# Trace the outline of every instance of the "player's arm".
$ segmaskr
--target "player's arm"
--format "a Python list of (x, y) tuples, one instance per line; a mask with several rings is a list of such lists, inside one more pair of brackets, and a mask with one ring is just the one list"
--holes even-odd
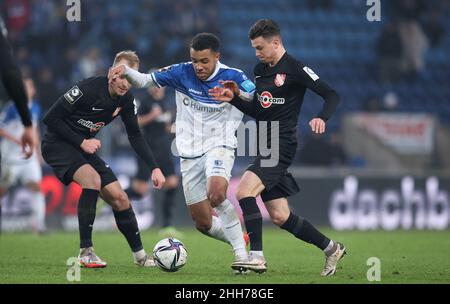
[(49, 130), (57, 134), (77, 148), (80, 148), (85, 138), (81, 135), (73, 130), (65, 121), (65, 118), (70, 116), (84, 99), (83, 97), (87, 93), (83, 86), (75, 86), (67, 92), (56, 101), (44, 116), (43, 121)]
[(325, 124), (328, 119), (334, 114), (338, 105), (340, 101), (340, 98), (336, 91), (329, 86), (326, 82), (321, 80), (310, 68), (305, 66), (301, 66), (298, 70), (298, 72), (296, 76), (299, 82), (323, 98), (324, 102), (323, 106), (321, 110), (316, 117), (311, 120), (309, 124), (313, 132), (320, 134), (325, 132)]
[(13, 57), (11, 48), (0, 28), (0, 77), (9, 95), (13, 100), (20, 116), (23, 124), (25, 127), (21, 139), (22, 150), (25, 154), (25, 158), (28, 158), (32, 155), (36, 141), (33, 135), (32, 123), (27, 103), (27, 98), (23, 83), (22, 77), (19, 69)]
[(22, 78), (21, 73), (12, 54), (12, 50), (9, 44), (6, 39), (0, 31), (0, 68), (1, 78), (7, 92), (14, 102), (21, 118), (22, 122), (25, 127), (31, 127), (32, 125), (30, 114), (28, 109), (26, 92), (25, 91)]
[(124, 65), (117, 66), (110, 69), (108, 76), (109, 81), (111, 81), (116, 77), (126, 77), (130, 83), (134, 86), (138, 88), (143, 88), (156, 87), (160, 88), (166, 86), (171, 87), (176, 89), (182, 87), (180, 79), (182, 75), (185, 75), (184, 64), (176, 64), (161, 69), (157, 71), (147, 74), (139, 72)]
[(224, 81), (219, 81), (224, 88), (216, 87), (209, 90), (209, 95), (215, 99), (224, 102), (228, 102), (245, 114), (252, 117), (255, 117), (255, 110), (253, 101), (254, 95), (254, 84), (250, 81), (251, 85), (246, 86), (241, 84), (240, 87), (235, 81), (229, 80)]
[(136, 88), (140, 88), (159, 87), (155, 81), (152, 75), (154, 73), (148, 74), (142, 73), (125, 65), (122, 65), (111, 68), (107, 77), (111, 80), (117, 77), (126, 77), (129, 82)]
[(152, 151), (150, 147), (149, 147), (140, 130), (137, 119), (137, 110), (134, 100), (133, 102), (129, 101), (120, 115), (125, 125), (126, 130), (130, 144), (140, 158), (144, 160), (149, 167), (152, 174), (152, 179), (154, 187), (160, 190), (165, 182), (165, 178), (160, 169), (155, 159)]
[(4, 129), (0, 128), (0, 137), (2, 137), (19, 145), (21, 145), (21, 141), (17, 138), (16, 138), (6, 131)]

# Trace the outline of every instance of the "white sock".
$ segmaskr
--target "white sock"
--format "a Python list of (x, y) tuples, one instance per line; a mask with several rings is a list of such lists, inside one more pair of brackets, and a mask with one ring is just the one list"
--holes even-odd
[(263, 252), (264, 251), (250, 251), (249, 254), (252, 255), (262, 257), (264, 257)]
[(213, 238), (224, 242), (229, 244), (230, 243), (224, 233), (221, 220), (217, 217), (216, 216), (212, 216), (212, 224), (210, 229), (207, 233), (207, 235)]
[(236, 211), (230, 201), (226, 199), (218, 206), (215, 209), (223, 225), (223, 232), (229, 241), (231, 245), (236, 256), (247, 256), (247, 252), (245, 247), (245, 243), (242, 230), (241, 224)]
[(331, 250), (334, 246), (334, 244), (333, 240), (330, 240), (329, 244), (328, 245), (323, 251), (328, 255), (329, 255)]
[(136, 252), (132, 252), (133, 257), (135, 261), (137, 261), (141, 260), (147, 255), (144, 249), (142, 249)]
[(46, 204), (44, 195), (40, 192), (33, 192), (32, 196), (33, 196), (32, 208), (33, 216), (33, 225), (37, 231), (42, 231), (46, 229), (45, 221), (46, 209)]

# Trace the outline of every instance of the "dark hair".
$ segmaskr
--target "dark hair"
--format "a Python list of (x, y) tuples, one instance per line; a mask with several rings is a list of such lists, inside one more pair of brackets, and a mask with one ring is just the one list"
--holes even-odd
[(276, 36), (281, 36), (281, 32), (279, 27), (278, 24), (274, 21), (270, 19), (261, 19), (256, 22), (250, 29), (248, 35), (251, 40), (261, 36), (264, 38), (270, 38)]
[(191, 41), (190, 47), (196, 51), (200, 51), (208, 49), (212, 50), (214, 52), (220, 52), (220, 42), (219, 38), (215, 35), (211, 33), (200, 33), (196, 35), (195, 35)]

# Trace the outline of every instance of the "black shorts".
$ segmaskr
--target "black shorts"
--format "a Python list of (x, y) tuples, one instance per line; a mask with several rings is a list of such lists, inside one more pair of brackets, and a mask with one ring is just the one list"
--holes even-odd
[(257, 156), (253, 162), (253, 163), (248, 166), (247, 170), (251, 171), (257, 175), (261, 180), (265, 188), (261, 193), (261, 197), (264, 202), (284, 197), (289, 197), (299, 192), (300, 190), (293, 176), (287, 171), (294, 158), (296, 150), (296, 144), (294, 145), (280, 146), (280, 154), (278, 164), (272, 167), (262, 166), (260, 161), (270, 157)]
[(101, 188), (117, 180), (117, 178), (107, 163), (103, 161), (100, 157), (95, 154), (88, 154), (68, 143), (62, 140), (49, 140), (43, 139), (41, 147), (42, 151), (42, 155), (45, 161), (51, 166), (59, 180), (66, 185), (70, 184), (73, 180), (73, 175), (83, 165), (88, 164), (92, 166), (100, 176), (101, 180)]
[[(175, 174), (174, 164), (172, 158), (171, 145), (171, 141), (169, 137), (163, 137), (158, 139), (148, 140), (149, 145), (162, 172), (166, 177), (170, 176)], [(139, 157), (137, 157), (137, 163), (138, 169), (135, 178), (142, 181), (147, 181), (150, 179), (151, 173), (149, 168), (145, 162)]]

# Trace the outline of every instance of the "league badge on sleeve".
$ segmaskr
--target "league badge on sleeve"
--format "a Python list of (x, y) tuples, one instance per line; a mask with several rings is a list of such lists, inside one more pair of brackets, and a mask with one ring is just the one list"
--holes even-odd
[(71, 104), (73, 104), (79, 99), (83, 96), (83, 94), (79, 88), (78, 86), (74, 86), (68, 91), (64, 94), (64, 98)]
[(277, 87), (280, 87), (284, 85), (286, 77), (286, 74), (277, 74), (275, 77), (275, 78), (274, 82)]

